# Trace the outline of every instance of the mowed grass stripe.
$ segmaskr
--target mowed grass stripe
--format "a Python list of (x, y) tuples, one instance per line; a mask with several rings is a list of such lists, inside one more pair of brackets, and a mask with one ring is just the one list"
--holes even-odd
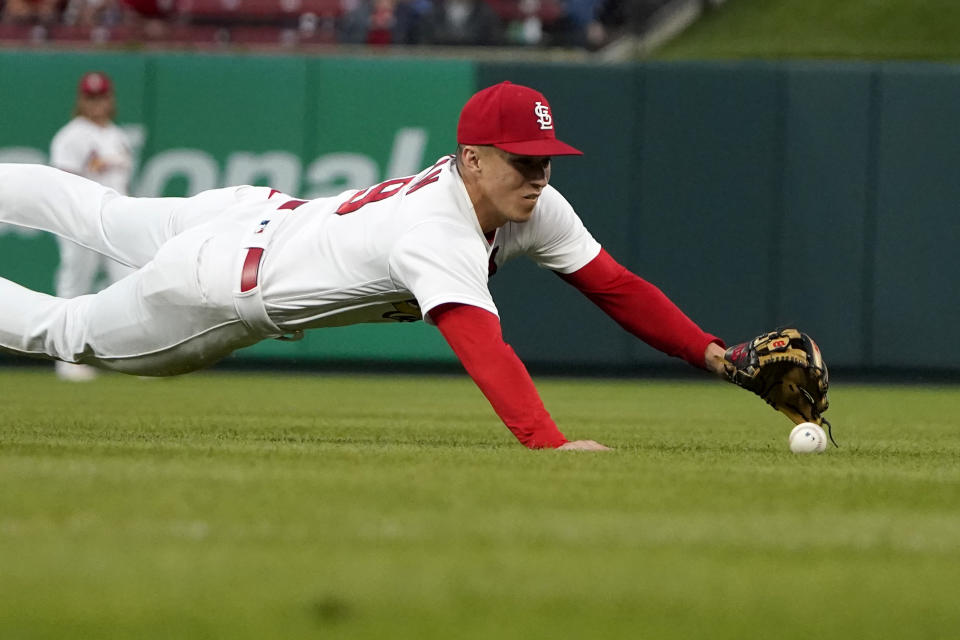
[(908, 637), (950, 637), (960, 623), (952, 595), (960, 582), (960, 469), (959, 388), (833, 385), (831, 416), (842, 447), (818, 456), (795, 456), (787, 450), (788, 422), (748, 393), (722, 383), (544, 379), (538, 382), (548, 407), (570, 437), (598, 439), (617, 448), (606, 454), (530, 452), (516, 444), (466, 377), (312, 376), (200, 374), (162, 382), (108, 375), (89, 385), (61, 384), (44, 370), (0, 370), (6, 403), (0, 434), (0, 638), (133, 637), (553, 638), (558, 637), (888, 637), (892, 628)]

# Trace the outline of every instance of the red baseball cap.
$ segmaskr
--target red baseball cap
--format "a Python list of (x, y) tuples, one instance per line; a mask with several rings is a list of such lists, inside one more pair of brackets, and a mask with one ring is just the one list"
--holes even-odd
[(85, 73), (81, 78), (78, 85), (79, 92), (88, 96), (98, 96), (112, 93), (113, 89), (112, 83), (109, 77), (104, 73), (96, 71)]
[(553, 117), (549, 104), (543, 94), (533, 89), (505, 81), (477, 92), (465, 104), (460, 115), (457, 131), (457, 141), (461, 144), (491, 145), (513, 154), (525, 156), (545, 156), (582, 155), (581, 151), (557, 139), (555, 134)]

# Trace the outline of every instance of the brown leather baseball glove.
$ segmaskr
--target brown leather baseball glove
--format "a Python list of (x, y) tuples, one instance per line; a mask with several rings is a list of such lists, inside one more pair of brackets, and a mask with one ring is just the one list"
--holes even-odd
[(833, 439), (831, 424), (821, 416), (829, 407), (827, 394), (829, 385), (827, 368), (816, 344), (809, 336), (794, 328), (783, 328), (759, 336), (750, 341), (730, 347), (724, 354), (725, 377), (730, 381), (757, 394), (775, 409), (782, 412), (796, 424), (811, 422), (827, 426), (831, 441), (837, 446)]

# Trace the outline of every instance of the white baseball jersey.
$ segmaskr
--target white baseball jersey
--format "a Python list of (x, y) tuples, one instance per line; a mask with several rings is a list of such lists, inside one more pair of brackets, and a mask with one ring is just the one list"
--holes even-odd
[(51, 143), (50, 164), (55, 167), (93, 180), (124, 195), (128, 192), (133, 168), (133, 156), (129, 141), (122, 129), (112, 123), (101, 126), (84, 117), (77, 116), (58, 131)]
[(498, 229), (491, 243), (485, 237), (452, 157), (441, 158), (434, 166), (413, 177), (387, 181), (373, 187), (304, 203), (288, 216), (265, 251), (259, 280), (268, 315), (282, 330), (291, 330), (369, 322), (414, 321), (442, 303), (464, 303), (498, 314), (487, 285), (489, 273), (509, 259), (525, 253), (541, 266), (566, 274), (577, 270), (597, 256), (601, 248), (560, 193), (548, 185), (542, 192), (530, 221), (523, 223), (510, 222)]
[(551, 187), (544, 188), (529, 221), (502, 225), (490, 240), (484, 235), (452, 158), (447, 157), (419, 174), (332, 197), (303, 202), (265, 187), (244, 186), (207, 191), (190, 198), (136, 198), (121, 196), (94, 181), (38, 165), (0, 164), (0, 221), (50, 231), (140, 270), (94, 295), (69, 299), (36, 293), (0, 277), (0, 349), (91, 364), (128, 373), (168, 376), (197, 369), (262, 339), (302, 329), (364, 322), (413, 321), (443, 303), (465, 303), (498, 314), (486, 283), (493, 268), (518, 255), (527, 255), (540, 265), (566, 274), (577, 270), (599, 255), (600, 248), (563, 197)]

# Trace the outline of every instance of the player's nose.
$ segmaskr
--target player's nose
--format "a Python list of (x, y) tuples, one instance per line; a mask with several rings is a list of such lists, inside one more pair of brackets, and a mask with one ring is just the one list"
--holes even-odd
[(534, 178), (533, 182), (542, 188), (546, 186), (550, 180), (551, 170), (551, 163), (549, 158), (547, 158), (538, 166), (537, 166), (533, 173)]
[(548, 175), (547, 171), (543, 169), (532, 171), (528, 178), (530, 184), (538, 188), (538, 190), (543, 188), (547, 185), (548, 179)]

